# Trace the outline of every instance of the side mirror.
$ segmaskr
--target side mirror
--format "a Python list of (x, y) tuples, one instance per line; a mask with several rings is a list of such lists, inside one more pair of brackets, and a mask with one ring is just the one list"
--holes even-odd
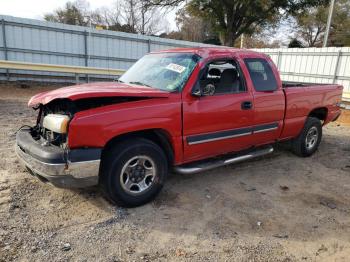
[(201, 97), (202, 95), (202, 94), (199, 82), (197, 82), (192, 90), (191, 95), (197, 97)]
[(199, 89), (197, 89), (199, 90), (196, 89), (192, 90), (192, 94), (191, 92), (192, 96), (198, 97), (201, 97), (201, 93)]

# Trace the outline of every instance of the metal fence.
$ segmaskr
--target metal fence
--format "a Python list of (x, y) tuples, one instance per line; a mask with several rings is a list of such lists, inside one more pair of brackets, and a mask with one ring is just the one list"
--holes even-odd
[[(0, 60), (16, 61), (43, 64), (48, 64), (109, 69), (118, 69), (125, 70), (146, 53), (152, 51), (177, 47), (186, 47), (209, 46), (204, 44), (127, 33), (93, 29), (86, 27), (68, 25), (37, 20), (18, 18), (0, 15)], [(338, 48), (324, 48), (266, 49), (255, 49), (256, 51), (263, 52), (271, 56), (281, 72), (282, 79), (288, 81), (310, 82), (315, 83), (335, 83), (344, 85), (343, 99), (350, 101), (350, 47)], [(71, 73), (5, 69), (0, 69), (0, 80), (75, 81), (75, 76)], [(108, 76), (94, 75), (84, 75), (83, 81), (93, 78), (98, 79), (115, 77), (114, 75)]]
[(282, 80), (312, 83), (334, 83), (344, 85), (343, 99), (350, 101), (350, 47), (344, 47), (340, 48), (332, 47), (326, 48), (316, 48), (268, 49), (254, 49), (254, 50), (268, 54), (273, 60), (277, 66), (281, 74)]
[[(185, 47), (206, 46), (205, 44), (154, 37), (120, 32), (116, 32), (104, 30), (98, 30), (86, 27), (68, 25), (36, 20), (19, 18), (0, 15), (1, 30), (0, 39), (0, 60), (17, 61), (35, 63), (64, 65), (94, 67), (98, 68), (125, 69), (129, 68), (132, 64), (145, 54), (151, 51), (179, 47)], [(45, 80), (56, 80), (67, 81), (68, 78), (73, 79), (71, 74), (46, 72), (0, 69), (0, 80), (32, 80), (36, 79)]]

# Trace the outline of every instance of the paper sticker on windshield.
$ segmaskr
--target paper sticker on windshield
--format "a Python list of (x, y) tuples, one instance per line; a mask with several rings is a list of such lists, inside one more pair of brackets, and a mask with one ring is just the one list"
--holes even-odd
[(178, 73), (182, 73), (186, 68), (185, 67), (174, 63), (170, 63), (167, 67), (166, 65), (166, 69), (174, 71)]

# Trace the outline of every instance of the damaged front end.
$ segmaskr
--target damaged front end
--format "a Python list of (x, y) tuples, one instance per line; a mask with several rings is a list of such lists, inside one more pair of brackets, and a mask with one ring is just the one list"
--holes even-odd
[[(74, 128), (72, 124), (70, 135), (70, 126), (77, 117), (77, 113), (83, 111), (111, 105), (154, 98), (165, 98), (169, 97), (169, 92), (159, 90), (147, 87), (123, 83), (108, 82), (104, 83), (91, 83), (71, 86), (40, 93), (34, 96), (29, 100), (28, 105), (38, 111), (37, 123), (34, 127), (20, 129), (17, 133), (16, 140), (16, 151), (20, 160), (30, 171), (34, 175), (44, 181), (59, 187), (84, 187), (98, 184), (98, 178), (102, 148), (93, 147), (89, 146), (89, 140), (74, 147), (74, 141), (69, 141), (70, 137), (74, 138), (85, 135), (73, 133)], [(84, 130), (83, 126), (80, 130)]]
[(86, 98), (73, 101), (68, 99), (56, 99), (45, 105), (40, 105), (36, 108), (39, 112), (37, 122), (35, 127), (33, 127), (32, 132), (33, 136), (37, 139), (41, 139), (44, 144), (58, 146), (62, 148), (67, 148), (68, 139), (69, 123), (77, 112), (88, 110), (109, 105), (149, 99), (146, 97), (98, 97), (96, 98)]
[(39, 111), (36, 125), (31, 128), (31, 134), (34, 140), (35, 140), (43, 146), (51, 146), (49, 145), (57, 146), (63, 148), (67, 148), (67, 138), (69, 122), (74, 116), (74, 111), (70, 107), (70, 103), (67, 101), (54, 101), (46, 105), (41, 105), (37, 108)]
[(69, 123), (73, 118), (75, 113), (81, 111), (115, 102), (116, 101), (110, 98), (90, 101), (71, 101), (67, 99), (57, 99), (45, 105), (40, 105), (36, 108), (38, 111), (38, 118), (35, 126), (30, 128), (28, 127), (21, 128), (17, 133), (16, 138), (16, 153), (21, 161), (31, 173), (42, 181), (52, 184), (58, 187), (70, 188), (85, 187), (96, 185), (98, 182), (98, 177), (101, 152), (101, 148), (85, 148), (69, 149), (68, 144)]
[(72, 188), (92, 186), (98, 184), (98, 178), (102, 148), (93, 148), (89, 147), (75, 148), (69, 148), (68, 133), (69, 135), (69, 124), (73, 120), (76, 113), (87, 110), (109, 105), (141, 100), (149, 99), (149, 97), (125, 96), (123, 97), (120, 96), (116, 97), (96, 97), (73, 100), (65, 98), (61, 99), (55, 99), (45, 104), (36, 105), (34, 109), (38, 110), (38, 115), (36, 125), (30, 128), (22, 128), (17, 132), (16, 141), (16, 151), (18, 156), (21, 161), (27, 168), (31, 174), (37, 177), (44, 182), (48, 182), (58, 187)]

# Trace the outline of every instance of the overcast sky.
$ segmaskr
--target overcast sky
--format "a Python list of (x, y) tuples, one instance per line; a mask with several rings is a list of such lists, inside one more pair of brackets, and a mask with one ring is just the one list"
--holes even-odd
[[(0, 0), (0, 12), (1, 14), (14, 16), (27, 18), (42, 19), (44, 14), (53, 11), (53, 10), (64, 6), (67, 0)], [(112, 0), (89, 0), (90, 6), (93, 9), (103, 6), (111, 6), (114, 1)]]
[[(43, 19), (43, 15), (52, 11), (60, 7), (64, 7), (65, 3), (69, 0), (0, 0), (0, 14), (13, 16), (17, 17), (39, 19)], [(91, 9), (95, 9), (104, 6), (113, 6), (114, 0), (88, 0)], [(171, 30), (176, 30), (175, 19), (175, 12), (170, 12), (167, 16), (168, 23)]]

